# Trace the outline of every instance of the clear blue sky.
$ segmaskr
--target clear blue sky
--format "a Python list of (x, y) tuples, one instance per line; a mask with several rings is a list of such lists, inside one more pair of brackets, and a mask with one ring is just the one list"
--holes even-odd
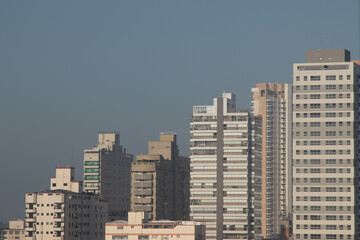
[(337, 48), (346, 48), (351, 51), (353, 59), (359, 59), (359, 6), (357, 0), (339, 1), (330, 0), (274, 1), (209, 1), (80, 1), (20, 1), (2, 0), (0, 4), (0, 166), (0, 221), (24, 217), (24, 193), (43, 190), (49, 186), (49, 178), (54, 175), (56, 166), (72, 165), (76, 167), (77, 178), (82, 179), (82, 151), (96, 144), (98, 130), (116, 130), (121, 132), (121, 143), (132, 154), (146, 153), (147, 141), (159, 139), (159, 132), (170, 130), (178, 133), (180, 151), (184, 156), (189, 154), (189, 122), (193, 105), (212, 103), (212, 98), (219, 97), (224, 90), (237, 94), (239, 108), (250, 108), (251, 88), (261, 82), (292, 82), (292, 62), (304, 62), (306, 49)]

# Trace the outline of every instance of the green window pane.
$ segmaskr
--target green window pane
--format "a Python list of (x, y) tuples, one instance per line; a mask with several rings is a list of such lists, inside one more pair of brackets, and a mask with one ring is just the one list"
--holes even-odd
[(85, 168), (85, 173), (99, 173), (99, 170), (101, 169), (97, 168)]
[(97, 175), (86, 175), (85, 178), (85, 180), (99, 180), (99, 176)]
[(85, 166), (99, 166), (99, 161), (86, 161), (85, 164)]

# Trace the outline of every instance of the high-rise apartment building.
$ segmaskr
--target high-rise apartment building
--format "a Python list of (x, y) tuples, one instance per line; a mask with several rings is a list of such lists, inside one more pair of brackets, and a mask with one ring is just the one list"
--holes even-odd
[(110, 219), (126, 219), (127, 213), (130, 209), (131, 164), (133, 160), (133, 156), (127, 153), (120, 144), (120, 135), (117, 133), (98, 133), (98, 145), (93, 147), (92, 149), (84, 150), (84, 191), (89, 193), (100, 194), (109, 202), (109, 215)]
[(152, 141), (148, 142), (148, 154), (138, 155), (135, 163), (132, 164), (131, 175), (131, 211), (141, 211), (146, 212), (148, 219), (153, 220), (163, 219), (178, 220), (185, 220), (189, 219), (189, 182), (190, 162), (189, 158), (181, 157), (179, 151), (177, 144), (176, 134), (172, 133), (160, 133), (160, 141)]
[(343, 50), (311, 50), (306, 52), (306, 62), (294, 64), (293, 71), (294, 78), (293, 83), (293, 173), (294, 182), (293, 191), (293, 225), (294, 239), (341, 239), (352, 240), (359, 239), (359, 174), (359, 100), (360, 66), (350, 60), (350, 51)]
[(287, 219), (291, 217), (292, 203), (292, 108), (292, 88), (290, 84), (270, 83), (262, 83), (253, 88), (252, 115), (262, 117), (262, 236), (265, 238), (279, 238), (281, 231), (280, 223), (282, 219)]
[(73, 180), (74, 172), (74, 168), (70, 167), (64, 168), (57, 168), (56, 173), (56, 178), (51, 178), (50, 190), (46, 190), (41, 192), (36, 192), (26, 193), (25, 198), (26, 207), (25, 214), (25, 240), (47, 239), (46, 240), (105, 240), (105, 224), (108, 220), (108, 215), (107, 202), (101, 196), (87, 193), (82, 193), (80, 189), (81, 182)]
[(190, 148), (191, 152), (190, 189), (190, 216), (193, 221), (206, 222), (206, 239), (261, 239), (261, 118), (256, 117), (250, 118), (249, 110), (236, 110), (236, 95), (224, 92), (222, 98), (215, 98), (212, 106), (194, 106), (190, 127)]

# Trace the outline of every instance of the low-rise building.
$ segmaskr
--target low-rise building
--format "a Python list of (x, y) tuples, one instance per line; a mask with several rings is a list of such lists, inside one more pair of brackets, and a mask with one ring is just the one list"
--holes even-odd
[(125, 239), (134, 240), (149, 239), (166, 240), (170, 239), (177, 240), (205, 240), (205, 224), (192, 221), (173, 221), (167, 220), (147, 221), (144, 212), (129, 212), (128, 217), (128, 221), (120, 220), (106, 223), (105, 232), (106, 236), (105, 240)]
[(24, 225), (24, 220), (20, 219), (15, 220), (9, 221), (8, 228), (6, 228), (0, 229), (0, 239), (3, 240), (3, 239), (10, 240), (23, 240), (25, 236)]
[(108, 203), (101, 196), (88, 193), (81, 192), (81, 182), (73, 181), (74, 172), (74, 168), (67, 167), (65, 168), (57, 168), (56, 177), (51, 179), (51, 189), (40, 192), (36, 192), (26, 193), (25, 199), (26, 203), (25, 217), (25, 240), (32, 240), (39, 239), (54, 240), (103, 240), (105, 237), (105, 224), (108, 220)]

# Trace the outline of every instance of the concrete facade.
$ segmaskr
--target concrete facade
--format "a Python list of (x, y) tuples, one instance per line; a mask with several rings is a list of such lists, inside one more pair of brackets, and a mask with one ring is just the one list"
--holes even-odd
[(263, 238), (279, 238), (281, 231), (281, 219), (290, 219), (292, 212), (292, 86), (289, 84), (265, 83), (258, 84), (253, 88), (252, 115), (261, 117), (262, 119), (262, 207), (262, 234)]
[(359, 185), (358, 181), (359, 163), (359, 100), (360, 66), (353, 62), (348, 62), (347, 51), (342, 49), (343, 58), (339, 59), (339, 50), (335, 50), (336, 56), (330, 57), (334, 50), (314, 50), (317, 56), (321, 61), (294, 64), (293, 69), (294, 78), (293, 83), (293, 135), (293, 159), (294, 163), (293, 172), (294, 183), (293, 190), (293, 225), (294, 239), (345, 239), (352, 240), (359, 239)]
[(167, 220), (151, 221), (146, 220), (144, 212), (130, 212), (128, 216), (128, 221), (124, 221), (120, 220), (112, 222), (106, 223), (106, 240), (123, 239), (136, 240), (140, 239), (143, 240), (154, 239), (169, 240), (173, 239), (186, 240), (205, 240), (205, 225), (196, 222), (190, 221), (171, 221)]
[(133, 156), (127, 153), (120, 144), (120, 135), (116, 133), (98, 133), (98, 145), (88, 150), (84, 150), (84, 191), (90, 193), (102, 195), (109, 203), (109, 217), (112, 219), (126, 219), (127, 213), (130, 209), (131, 163), (133, 162)]
[(144, 155), (138, 155), (135, 163), (132, 164), (131, 175), (131, 211), (145, 211), (149, 219), (154, 220), (162, 219), (179, 220), (185, 220), (189, 219), (189, 179), (190, 165), (189, 158), (179, 156), (179, 152), (176, 140), (176, 135), (172, 133), (162, 133), (160, 136), (160, 141), (150, 141), (148, 144), (148, 154)]
[(17, 220), (13, 220), (9, 221), (8, 228), (0, 229), (0, 239), (3, 240), (24, 240), (25, 238), (25, 234), (24, 221), (23, 219), (19, 219)]
[[(67, 176), (72, 176), (73, 168), (68, 167), (58, 169), (56, 178), (51, 178), (51, 184), (56, 183), (56, 190), (48, 190), (41, 192), (36, 192), (26, 193), (25, 198), (26, 207), (25, 212), (25, 224), (26, 240), (36, 240), (40, 239), (53, 240), (101, 240), (105, 239), (105, 224), (108, 220), (108, 214), (107, 203), (101, 196), (78, 192), (73, 192), (68, 190), (69, 184), (62, 189), (60, 183), (69, 182)], [(62, 180), (67, 179), (66, 182)]]
[(206, 239), (261, 239), (261, 118), (251, 118), (248, 110), (236, 110), (236, 95), (229, 93), (224, 93), (222, 98), (215, 98), (213, 105), (205, 106), (194, 106), (190, 127), (191, 172), (190, 187), (190, 220), (206, 222)]

